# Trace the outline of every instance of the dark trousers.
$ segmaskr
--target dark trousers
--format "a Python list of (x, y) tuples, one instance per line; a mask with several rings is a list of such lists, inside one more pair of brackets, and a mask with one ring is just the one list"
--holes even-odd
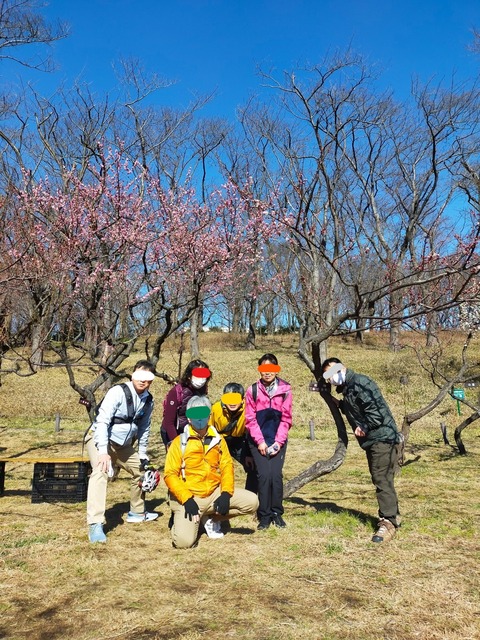
[(231, 456), (243, 466), (246, 476), (245, 489), (257, 494), (258, 487), (257, 473), (255, 468), (246, 467), (245, 457), (250, 455), (250, 449), (244, 437), (238, 437), (226, 436), (225, 440), (229, 449)]
[(399, 516), (398, 499), (394, 485), (394, 473), (396, 469), (397, 461), (397, 445), (383, 442), (376, 442), (366, 449), (367, 460), (372, 481), (376, 488), (376, 493), (379, 509), (378, 513), (380, 518), (384, 518), (392, 522), (395, 526), (399, 526), (399, 519), (397, 522), (397, 516)]
[(283, 467), (285, 459), (286, 448), (286, 444), (281, 448), (280, 452), (271, 458), (261, 455), (256, 445), (252, 442), (250, 446), (251, 453), (255, 463), (257, 473), (258, 485), (259, 508), (257, 513), (259, 521), (266, 520), (271, 520), (275, 514), (281, 515), (284, 513), (283, 502)]

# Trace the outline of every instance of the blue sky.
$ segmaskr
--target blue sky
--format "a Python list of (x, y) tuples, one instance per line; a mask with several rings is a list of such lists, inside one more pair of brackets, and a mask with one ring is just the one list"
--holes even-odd
[(472, 78), (480, 72), (480, 57), (466, 50), (472, 39), (472, 27), (480, 28), (480, 0), (474, 0), (210, 0), (51, 0), (43, 13), (50, 19), (62, 19), (70, 24), (71, 36), (53, 46), (53, 53), (59, 68), (53, 75), (30, 73), (20, 66), (2, 65), (3, 79), (9, 81), (21, 76), (23, 80), (33, 80), (41, 92), (49, 93), (63, 81), (69, 86), (77, 77), (89, 83), (95, 92), (114, 92), (117, 84), (112, 66), (121, 56), (139, 58), (147, 69), (177, 83), (160, 93), (159, 100), (181, 107), (187, 105), (194, 94), (216, 91), (218, 95), (205, 114), (233, 118), (236, 107), (244, 103), (250, 94), (261, 90), (256, 70), (259, 65), (280, 71), (293, 69), (300, 62), (318, 63), (327, 53), (350, 46), (383, 69), (382, 86), (393, 88), (400, 99), (407, 96), (412, 76), (417, 74), (423, 81), (432, 78), (448, 80), (453, 72), (460, 79)]

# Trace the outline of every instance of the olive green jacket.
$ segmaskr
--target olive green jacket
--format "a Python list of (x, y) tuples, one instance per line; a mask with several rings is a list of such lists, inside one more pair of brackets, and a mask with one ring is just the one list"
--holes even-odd
[(392, 414), (376, 383), (372, 379), (365, 375), (357, 373), (347, 368), (345, 383), (342, 390), (343, 398), (340, 402), (340, 409), (345, 415), (353, 430), (358, 426), (367, 434), (363, 437), (357, 438), (361, 447), (366, 449), (376, 442), (398, 443), (400, 439), (398, 429)]

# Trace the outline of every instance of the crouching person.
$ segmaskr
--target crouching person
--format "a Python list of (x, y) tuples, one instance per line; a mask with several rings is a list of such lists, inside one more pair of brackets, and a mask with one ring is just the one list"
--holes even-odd
[(247, 490), (234, 488), (234, 465), (226, 443), (214, 427), (208, 425), (211, 411), (211, 404), (207, 396), (194, 396), (188, 401), (186, 409), (187, 424), (183, 433), (175, 438), (168, 449), (165, 464), (164, 479), (169, 491), (169, 500), (172, 513), (172, 523), (171, 532), (173, 546), (177, 548), (190, 548), (196, 545), (199, 533), (200, 524), (203, 524), (209, 538), (223, 538), (219, 522), (238, 515), (253, 514), (258, 508), (258, 500), (255, 494)]

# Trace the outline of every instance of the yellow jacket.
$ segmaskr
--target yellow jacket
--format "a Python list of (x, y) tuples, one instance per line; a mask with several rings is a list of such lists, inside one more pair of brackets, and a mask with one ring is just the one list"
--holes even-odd
[(231, 431), (224, 433), (224, 431), (230, 422), (231, 418), (230, 414), (227, 408), (223, 405), (221, 401), (219, 401), (213, 404), (210, 419), (210, 423), (216, 428), (218, 432), (224, 436), (240, 437), (245, 434), (245, 403), (243, 400), (237, 423)]
[[(221, 492), (225, 491), (233, 495), (234, 491), (234, 468), (232, 459), (225, 441), (218, 433), (214, 427), (209, 426), (203, 441), (191, 426), (187, 425), (183, 434), (176, 437), (169, 446), (165, 462), (164, 477), (165, 482), (170, 492), (177, 501), (183, 504), (191, 497), (197, 496), (202, 497), (209, 497), (217, 487), (221, 486)], [(182, 453), (182, 437), (187, 438), (185, 448)]]

